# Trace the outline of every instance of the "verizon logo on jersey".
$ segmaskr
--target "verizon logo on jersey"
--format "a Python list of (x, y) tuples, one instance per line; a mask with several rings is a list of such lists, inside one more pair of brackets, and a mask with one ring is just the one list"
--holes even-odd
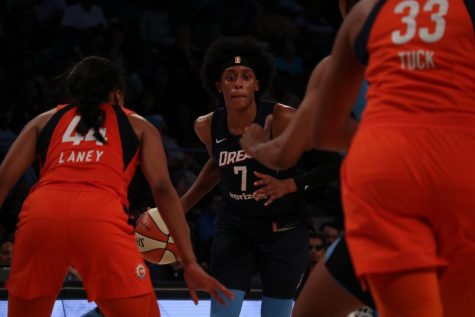
[(253, 194), (248, 194), (243, 192), (243, 193), (238, 194), (230, 192), (229, 193), (229, 197), (235, 200), (253, 200), (255, 199), (255, 195)]
[(221, 151), (219, 154), (219, 166), (223, 166), (243, 161), (252, 157), (248, 155), (243, 151), (245, 150), (239, 150), (237, 151)]

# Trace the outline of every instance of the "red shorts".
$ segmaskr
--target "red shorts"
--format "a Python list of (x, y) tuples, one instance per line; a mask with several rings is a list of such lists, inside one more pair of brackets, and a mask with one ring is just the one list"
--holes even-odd
[(345, 160), (342, 172), (342, 190), (347, 240), (358, 277), (373, 273), (381, 273), (446, 266), (440, 277), (443, 301), (465, 302), (474, 305), (472, 298), (475, 291), (475, 123), (469, 127), (418, 127), (410, 126), (390, 127), (376, 126), (364, 127), (357, 133)]
[(22, 208), (16, 233), (10, 275), (6, 285), (8, 292), (26, 300), (40, 296), (57, 296), (69, 267), (74, 267), (81, 276), (89, 300), (139, 296), (153, 291), (148, 270), (136, 245), (133, 227), (127, 223), (127, 216), (118, 196), (110, 192), (99, 190), (69, 189), (49, 186), (38, 188), (29, 195)]

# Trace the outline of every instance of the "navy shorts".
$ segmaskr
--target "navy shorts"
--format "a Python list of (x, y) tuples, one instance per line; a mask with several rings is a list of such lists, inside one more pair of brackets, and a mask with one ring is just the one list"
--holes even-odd
[(375, 303), (369, 291), (364, 291), (356, 275), (350, 256), (346, 240), (344, 235), (343, 235), (329, 247), (325, 256), (325, 266), (336, 281), (368, 307), (375, 309)]
[(297, 224), (296, 228), (281, 232), (272, 232), (269, 222), (269, 232), (258, 234), (253, 230), (240, 230), (224, 221), (217, 221), (212, 248), (210, 273), (228, 288), (241, 290), (247, 292), (251, 285), (251, 281), (256, 272), (260, 273), (262, 284), (263, 296), (284, 299), (290, 299), (296, 297), (297, 289), (309, 264), (309, 256), (308, 252), (309, 244), (308, 227), (302, 223)]

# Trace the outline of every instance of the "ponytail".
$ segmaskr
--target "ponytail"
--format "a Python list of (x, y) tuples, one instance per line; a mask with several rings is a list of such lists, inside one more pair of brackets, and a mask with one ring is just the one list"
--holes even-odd
[(100, 131), (105, 121), (105, 112), (99, 107), (103, 103), (109, 101), (110, 93), (117, 89), (123, 89), (123, 78), (119, 66), (103, 57), (91, 56), (84, 59), (74, 66), (67, 76), (66, 81), (66, 86), (67, 90), (77, 105), (77, 112), (82, 117), (75, 131), (81, 135), (86, 135), (91, 128), (94, 130), (94, 137), (100, 142), (105, 143), (106, 141)]

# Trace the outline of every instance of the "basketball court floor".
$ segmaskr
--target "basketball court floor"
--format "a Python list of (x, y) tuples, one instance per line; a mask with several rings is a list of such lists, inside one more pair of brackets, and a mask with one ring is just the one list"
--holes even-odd
[[(201, 300), (196, 307), (191, 300), (158, 300), (162, 317), (208, 317), (209, 315), (210, 300)], [(68, 299), (56, 300), (52, 315), (52, 317), (79, 317), (94, 308), (96, 308), (94, 302), (88, 303), (87, 300)], [(259, 317), (261, 302), (257, 300), (245, 300), (243, 306), (240, 317)], [(1, 299), (0, 304), (0, 317), (7, 317), (7, 301)]]

